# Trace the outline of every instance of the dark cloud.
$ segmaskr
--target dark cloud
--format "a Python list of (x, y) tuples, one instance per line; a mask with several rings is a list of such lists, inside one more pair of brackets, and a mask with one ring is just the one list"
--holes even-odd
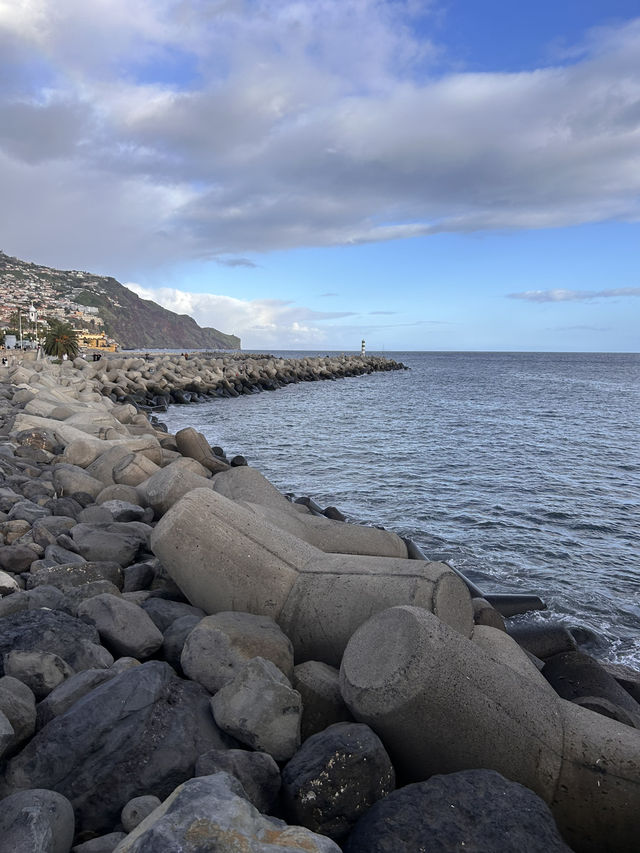
[(215, 258), (216, 262), (221, 265), (233, 268), (237, 267), (252, 268), (258, 268), (257, 264), (245, 258)]

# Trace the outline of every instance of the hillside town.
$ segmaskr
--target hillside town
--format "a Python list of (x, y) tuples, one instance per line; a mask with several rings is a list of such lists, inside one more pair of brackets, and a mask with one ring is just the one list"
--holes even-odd
[(81, 348), (115, 350), (118, 346), (117, 342), (105, 334), (103, 319), (97, 307), (74, 301), (98, 277), (79, 271), (63, 271), (39, 266), (11, 258), (0, 251), (0, 335), (6, 338), (5, 345), (12, 348), (36, 348), (46, 333), (51, 319), (59, 320), (70, 324), (76, 332)]

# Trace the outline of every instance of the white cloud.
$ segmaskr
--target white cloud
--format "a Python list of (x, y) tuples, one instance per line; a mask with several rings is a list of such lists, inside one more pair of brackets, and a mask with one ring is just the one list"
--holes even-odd
[(9, 252), (106, 270), (116, 257), (120, 266), (197, 256), (233, 256), (284, 248), (384, 241), (448, 231), (553, 227), (615, 219), (633, 221), (640, 219), (640, 63), (640, 20), (592, 33), (569, 64), (523, 73), (456, 73), (438, 77), (427, 72), (439, 49), (411, 25), (417, 7), (431, 8), (408, 0), (282, 0), (225, 0), (203, 3), (193, 0), (0, 0), (0, 116), (0, 215), (7, 223), (2, 242)]
[(351, 316), (351, 312), (320, 312), (289, 302), (275, 299), (243, 300), (222, 295), (191, 293), (171, 288), (145, 288), (133, 282), (129, 282), (125, 285), (143, 299), (150, 299), (175, 313), (191, 315), (200, 326), (211, 326), (227, 333), (235, 334), (241, 338), (243, 349), (275, 348), (307, 348), (322, 347), (328, 340), (329, 330), (324, 322)]
[(564, 289), (536, 290), (507, 294), (511, 298), (534, 302), (538, 303), (588, 301), (611, 298), (640, 297), (640, 287), (627, 287), (599, 290), (576, 290)]

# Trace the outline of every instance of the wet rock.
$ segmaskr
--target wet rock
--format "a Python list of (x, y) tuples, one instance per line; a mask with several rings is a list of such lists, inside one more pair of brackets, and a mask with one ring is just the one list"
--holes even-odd
[(183, 853), (200, 853), (205, 850), (239, 850), (255, 853), (269, 853), (276, 850), (280, 853), (340, 853), (339, 848), (329, 839), (316, 835), (301, 827), (290, 827), (278, 819), (264, 816), (246, 800), (242, 786), (235, 778), (225, 773), (217, 773), (212, 775), (189, 780), (174, 790), (172, 794), (116, 848), (115, 853), (156, 853), (160, 851), (179, 850)]
[(9, 761), (5, 775), (4, 792), (38, 786), (54, 789), (68, 797), (74, 808), (79, 831), (108, 832), (114, 827), (125, 804), (134, 797), (144, 794), (166, 797), (179, 782), (191, 777), (197, 757), (208, 750), (225, 747), (222, 738), (212, 719), (208, 705), (208, 694), (198, 685), (178, 678), (166, 662), (152, 661), (128, 670), (92, 690), (66, 712), (49, 722), (18, 755)]
[(38, 789), (31, 789), (18, 792), (2, 800), (0, 811), (0, 848), (3, 852), (44, 853), (69, 853), (73, 840), (75, 823), (73, 809), (68, 799), (52, 790)]
[(195, 768), (195, 776), (208, 776), (221, 771), (229, 773), (240, 781), (249, 800), (262, 813), (269, 812), (277, 797), (281, 786), (280, 770), (274, 759), (268, 753), (234, 749), (227, 750), (211, 750), (198, 758)]
[(428, 781), (407, 785), (378, 802), (361, 818), (352, 832), (344, 849), (348, 853), (409, 853), (421, 850), (438, 851), (499, 851), (505, 853), (572, 853), (559, 834), (548, 806), (533, 792), (518, 783), (510, 781), (492, 770), (468, 770), (450, 774), (433, 776)]
[(282, 790), (285, 812), (288, 819), (337, 840), (344, 839), (358, 819), (378, 800), (390, 793), (395, 787), (394, 769), (381, 741), (367, 725), (354, 723), (338, 723), (311, 737), (301, 747), (282, 772)]
[(576, 641), (566, 627), (557, 623), (519, 623), (509, 625), (508, 632), (518, 643), (521, 647), (535, 656), (543, 660), (554, 655), (567, 651), (573, 651), (577, 649)]
[(114, 653), (119, 656), (133, 656), (140, 660), (146, 659), (159, 649), (163, 641), (163, 635), (142, 608), (117, 596), (106, 594), (101, 594), (88, 599), (80, 604), (77, 611), (79, 618), (90, 621), (96, 627), (104, 644)]
[(214, 718), (221, 729), (252, 748), (269, 754), (277, 761), (286, 761), (294, 754), (300, 743), (300, 721), (302, 706), (300, 694), (291, 687), (289, 681), (273, 663), (260, 657), (255, 657), (240, 668), (232, 681), (216, 693), (211, 700)]
[(232, 611), (223, 611), (202, 619), (187, 638), (181, 657), (182, 668), (189, 678), (197, 681), (213, 693), (231, 681), (242, 666), (249, 660), (258, 656), (270, 660), (290, 679), (293, 673), (293, 645), (271, 617)]

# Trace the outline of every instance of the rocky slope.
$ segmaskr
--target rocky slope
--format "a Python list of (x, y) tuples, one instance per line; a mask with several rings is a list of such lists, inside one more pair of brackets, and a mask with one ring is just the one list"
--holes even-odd
[(240, 349), (241, 341), (237, 336), (224, 333), (214, 328), (200, 327), (191, 316), (175, 314), (150, 300), (142, 299), (113, 278), (74, 270), (64, 271), (23, 261), (0, 252), (0, 291), (3, 301), (21, 300), (24, 306), (31, 299), (45, 318), (49, 309), (67, 302), (98, 309), (98, 315), (104, 322), (104, 331), (124, 348), (207, 348), (219, 350)]

